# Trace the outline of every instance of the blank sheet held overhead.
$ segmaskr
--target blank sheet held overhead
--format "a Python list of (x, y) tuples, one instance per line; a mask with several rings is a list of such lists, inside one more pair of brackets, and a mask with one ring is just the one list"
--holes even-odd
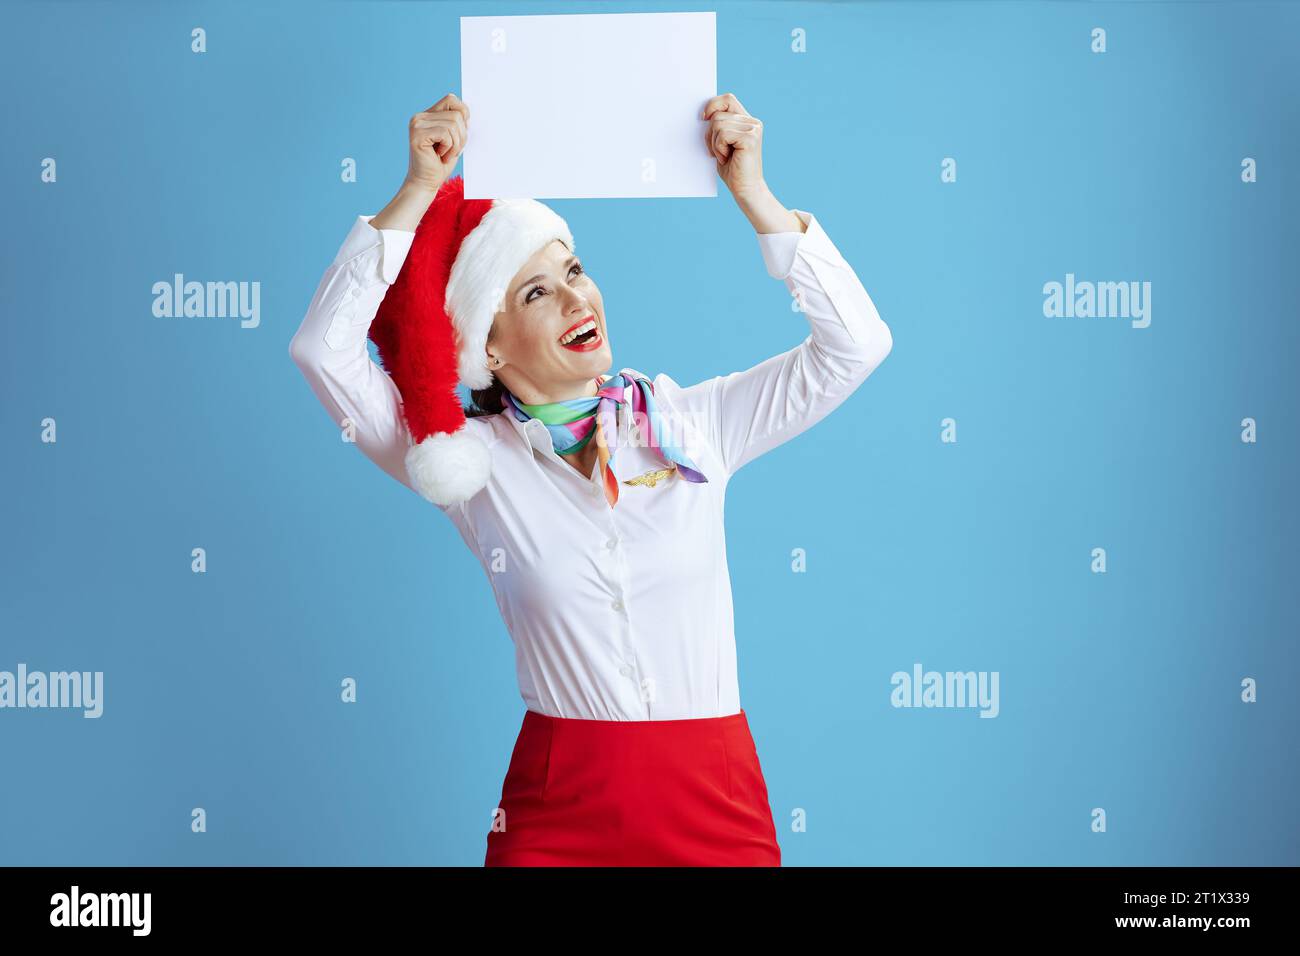
[(716, 20), (714, 12), (461, 17), (461, 98), (471, 110), (469, 137), (463, 155), (466, 198), (592, 198), (717, 196), (716, 164), (703, 139), (708, 124), (700, 115), (708, 99), (716, 95)]

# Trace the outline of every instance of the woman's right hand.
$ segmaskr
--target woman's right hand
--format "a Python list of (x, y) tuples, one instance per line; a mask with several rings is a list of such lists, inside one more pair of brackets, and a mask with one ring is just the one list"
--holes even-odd
[(409, 138), (410, 154), (406, 184), (436, 192), (451, 173), (467, 141), (469, 109), (454, 93), (449, 93), (426, 111), (414, 115), (409, 122)]

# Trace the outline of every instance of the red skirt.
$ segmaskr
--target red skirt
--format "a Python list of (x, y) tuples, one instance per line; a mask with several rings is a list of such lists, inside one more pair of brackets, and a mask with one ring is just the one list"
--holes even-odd
[(780, 866), (780, 855), (766, 785), (744, 711), (724, 717), (633, 721), (557, 718), (527, 710), (514, 748), (487, 843), (485, 866)]

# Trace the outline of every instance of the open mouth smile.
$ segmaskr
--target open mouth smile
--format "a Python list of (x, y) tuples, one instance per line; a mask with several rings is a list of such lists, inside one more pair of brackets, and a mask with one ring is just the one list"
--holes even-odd
[(571, 351), (584, 352), (597, 349), (603, 342), (594, 314), (576, 323), (560, 336), (558, 341), (561, 346)]

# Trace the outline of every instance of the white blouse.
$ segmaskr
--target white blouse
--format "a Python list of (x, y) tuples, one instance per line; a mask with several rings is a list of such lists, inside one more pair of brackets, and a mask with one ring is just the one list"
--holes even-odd
[[(615, 720), (653, 720), (726, 716), (740, 711), (732, 599), (723, 528), (724, 499), (729, 480), (743, 465), (811, 427), (847, 399), (888, 355), (892, 336), (856, 275), (811, 214), (795, 209), (807, 231), (757, 235), (767, 270), (799, 300), (812, 333), (799, 344), (750, 368), (683, 387), (665, 373), (650, 376), (664, 420), (681, 423), (684, 450), (709, 481), (694, 484), (678, 476), (628, 485), (627, 480), (665, 467), (622, 413), (612, 467), (621, 488), (616, 506), (607, 505), (596, 467), (587, 478), (554, 452), (547, 428), (535, 420), (523, 424), (506, 412), (468, 419), (492, 452), (492, 476), (484, 489), (461, 505), (441, 506), (484, 569), (514, 645), (519, 688), (527, 709), (558, 717)], [(411, 440), (400, 411), (401, 396), (388, 374), (373, 362), (367, 349), (368, 329), (413, 240), (414, 232), (375, 229), (360, 215), (322, 279), (289, 352), (332, 419), (342, 427), (350, 420), (358, 448), (385, 471), (410, 488), (403, 461)]]

